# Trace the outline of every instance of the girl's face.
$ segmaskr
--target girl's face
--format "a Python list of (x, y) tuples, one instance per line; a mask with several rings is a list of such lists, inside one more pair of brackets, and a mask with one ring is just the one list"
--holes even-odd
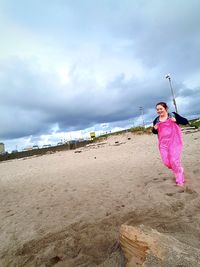
[(161, 105), (157, 105), (156, 108), (157, 114), (160, 116), (165, 116), (167, 114), (167, 110)]

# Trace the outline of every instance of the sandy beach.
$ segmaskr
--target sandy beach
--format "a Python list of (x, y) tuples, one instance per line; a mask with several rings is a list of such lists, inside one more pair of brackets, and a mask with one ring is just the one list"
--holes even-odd
[(118, 244), (119, 227), (123, 223), (128, 223), (132, 225), (146, 225), (175, 237), (180, 241), (196, 248), (200, 248), (200, 132), (183, 134), (184, 148), (182, 160), (185, 169), (186, 183), (183, 188), (175, 186), (174, 176), (161, 162), (157, 144), (157, 137), (153, 135), (136, 135), (129, 133), (113, 136), (99, 143), (91, 144), (79, 149), (54, 153), (46, 155), (2, 162), (0, 164), (0, 241), (0, 266), (58, 266), (73, 267), (80, 266), (91, 267), (96, 266), (113, 267), (124, 266), (124, 260)]

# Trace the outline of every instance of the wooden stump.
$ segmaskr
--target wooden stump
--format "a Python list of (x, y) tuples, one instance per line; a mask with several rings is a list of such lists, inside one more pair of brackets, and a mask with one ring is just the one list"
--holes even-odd
[(147, 228), (142, 225), (139, 227), (135, 227), (126, 225), (122, 225), (120, 229), (120, 244), (125, 256), (127, 260), (127, 267), (145, 266), (148, 267), (185, 267), (187, 266), (194, 267), (200, 266), (200, 250), (180, 242), (172, 236), (160, 233), (153, 229)]

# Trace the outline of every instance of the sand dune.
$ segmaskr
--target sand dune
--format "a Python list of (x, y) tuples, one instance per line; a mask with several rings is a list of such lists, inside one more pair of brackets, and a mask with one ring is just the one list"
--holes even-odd
[(78, 150), (59, 152), (53, 154), (0, 163), (0, 199), (1, 203), (0, 214), (0, 230), (1, 234), (0, 243), (0, 266), (102, 266), (124, 266), (124, 260), (118, 244), (119, 227), (123, 223), (129, 223), (133, 225), (143, 224), (174, 236), (179, 240), (196, 248), (200, 248), (200, 137), (200, 132), (184, 135), (184, 143), (183, 162), (186, 174), (186, 185), (182, 188), (176, 187), (173, 174), (162, 165), (157, 147), (157, 137), (153, 135), (134, 135), (130, 133), (111, 137), (101, 143), (87, 146)]

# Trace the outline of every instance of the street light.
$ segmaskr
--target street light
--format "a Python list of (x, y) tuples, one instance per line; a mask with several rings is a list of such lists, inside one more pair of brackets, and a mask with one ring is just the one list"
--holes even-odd
[(144, 118), (144, 112), (143, 107), (139, 107), (140, 112), (141, 110), (141, 115), (142, 119), (143, 127), (145, 127)]
[(173, 99), (173, 101), (175, 108), (177, 114), (178, 112), (177, 106), (176, 102), (174, 92), (172, 87), (170, 74), (168, 74), (164, 77), (169, 80), (169, 82), (170, 86)]

